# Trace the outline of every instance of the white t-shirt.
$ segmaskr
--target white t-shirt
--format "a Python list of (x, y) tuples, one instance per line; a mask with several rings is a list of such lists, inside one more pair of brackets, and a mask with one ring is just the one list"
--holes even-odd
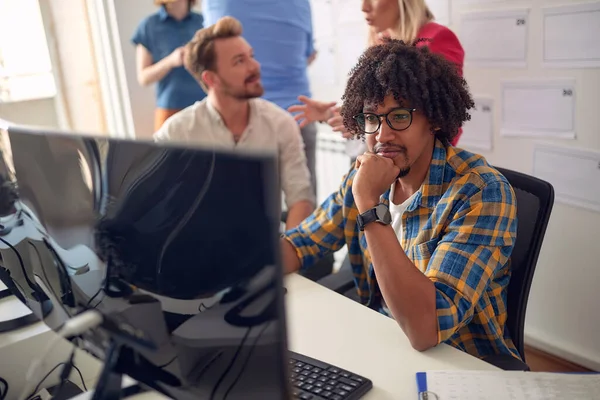
[[(392, 183), (390, 191), (390, 196), (389, 209), (392, 221), (391, 224), (400, 244), (402, 241), (403, 233), (402, 216), (406, 209), (411, 203), (417, 195), (418, 191), (412, 195), (401, 204), (394, 204), (392, 200), (394, 196), (395, 188), (395, 183)], [(385, 312), (390, 316), (392, 316), (390, 311), (387, 307), (385, 300), (382, 300), (382, 307)]]
[(416, 192), (413, 194), (401, 204), (394, 204), (392, 200), (394, 196), (395, 188), (395, 183), (392, 183), (390, 191), (390, 197), (389, 210), (391, 215), (392, 221), (391, 225), (397, 237), (399, 242), (401, 243), (403, 235), (402, 216), (404, 212), (416, 196), (418, 192)]

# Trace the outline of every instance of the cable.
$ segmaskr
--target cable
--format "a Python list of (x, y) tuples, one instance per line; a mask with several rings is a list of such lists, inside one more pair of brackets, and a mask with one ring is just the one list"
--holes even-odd
[(103, 318), (101, 314), (94, 310), (87, 310), (67, 321), (57, 333), (57, 335), (50, 341), (45, 349), (38, 358), (31, 363), (26, 375), (26, 384), (18, 398), (20, 400), (26, 400), (28, 395), (31, 391), (31, 382), (37, 382), (36, 374), (39, 370), (44, 368), (44, 363), (45, 359), (48, 355), (62, 339), (74, 336), (78, 336), (87, 331), (94, 328), (103, 322)]
[[(69, 377), (70, 373), (66, 373), (65, 371), (70, 371), (70, 368), (67, 368), (70, 363), (72, 368), (74, 368), (78, 375), (84, 390), (87, 392), (88, 391), (80, 369), (73, 363), (73, 357), (75, 353), (74, 349), (69, 357), (69, 361), (56, 364), (38, 383), (33, 390), (26, 399), (31, 399), (40, 389), (42, 385), (51, 374), (55, 371), (62, 365), (66, 366), (61, 372), (61, 381), (59, 389), (53, 397), (57, 397), (57, 395), (65, 381)], [(4, 397), (0, 397), (0, 400), (4, 400)]]
[(254, 350), (261, 336), (267, 329), (271, 322), (267, 322), (260, 332), (258, 334), (252, 344), (249, 351), (248, 355), (245, 360), (238, 374), (232, 383), (223, 396), (223, 400), (226, 400), (230, 392), (235, 386), (239, 380), (242, 376), (245, 369), (248, 364)]
[(245, 334), (231, 361), (223, 373), (219, 378), (214, 386), (210, 396), (210, 400), (214, 399), (218, 388), (235, 363), (236, 360), (239, 355), (240, 354), (245, 342), (247, 339), (253, 327), (247, 329)]
[(8, 383), (4, 378), (0, 377), (0, 400), (5, 400), (7, 396), (9, 388), (9, 384)]

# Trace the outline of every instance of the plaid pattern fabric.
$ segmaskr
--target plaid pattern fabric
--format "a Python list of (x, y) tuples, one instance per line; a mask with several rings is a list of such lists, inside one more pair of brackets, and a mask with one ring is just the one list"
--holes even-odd
[[(505, 177), (487, 163), (483, 157), (436, 141), (432, 162), (424, 183), (403, 215), (403, 237), (401, 245), (408, 257), (435, 284), (438, 324), (438, 341), (449, 344), (477, 357), (482, 357), (493, 354), (509, 354), (520, 358), (506, 328), (506, 291), (510, 276), (509, 260), (516, 238), (517, 223), (515, 193)], [(308, 268), (323, 256), (347, 245), (355, 282), (361, 302), (367, 306), (382, 312), (382, 295), (377, 283), (364, 233), (358, 230), (356, 221), (358, 213), (352, 194), (352, 182), (356, 172), (353, 168), (344, 178), (339, 191), (335, 192), (299, 226), (285, 233), (284, 237), (295, 247), (303, 269)], [(389, 204), (389, 190), (382, 197), (382, 202)]]

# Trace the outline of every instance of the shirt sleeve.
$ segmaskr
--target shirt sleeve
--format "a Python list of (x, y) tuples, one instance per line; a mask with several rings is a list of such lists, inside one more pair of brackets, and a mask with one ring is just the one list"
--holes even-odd
[(290, 208), (293, 204), (303, 200), (308, 200), (315, 204), (316, 201), (310, 178), (310, 173), (307, 164), (303, 141), (297, 122), (287, 113), (280, 124), (279, 137), (279, 162), (282, 187), (285, 197), (287, 207)]
[(130, 41), (135, 45), (142, 45), (151, 52), (151, 43), (148, 25), (149, 27), (148, 19), (144, 19), (138, 26), (135, 31)]
[[(438, 324), (438, 343), (444, 342), (472, 320), (475, 307), (482, 297), (490, 288), (491, 282), (506, 276), (509, 272), (509, 258), (515, 243), (517, 225), (515, 196), (510, 184), (503, 182), (498, 182), (486, 186), (465, 199), (448, 226), (445, 234), (435, 247), (426, 270), (425, 275), (432, 280), (436, 289), (436, 304)], [(465, 184), (461, 191), (466, 192), (473, 184)], [(493, 293), (497, 298), (501, 303), (501, 293)]]
[(290, 242), (295, 248), (302, 270), (306, 270), (327, 255), (337, 251), (346, 244), (344, 232), (345, 228), (344, 208), (353, 207), (353, 198), (348, 199), (346, 193), (350, 190), (350, 183), (354, 174), (353, 168), (344, 178), (338, 191), (333, 193), (308, 217), (298, 226), (284, 233), (283, 238)]
[(463, 71), (464, 59), (465, 55), (464, 50), (457, 36), (449, 29), (444, 27), (429, 41), (425, 43), (433, 53), (439, 54), (456, 65), (459, 71), (459, 73), (462, 77)]

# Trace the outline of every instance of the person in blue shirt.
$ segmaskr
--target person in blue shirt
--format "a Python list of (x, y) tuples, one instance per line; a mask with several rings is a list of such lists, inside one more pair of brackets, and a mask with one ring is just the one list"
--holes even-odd
[(184, 45), (192, 39), (196, 31), (203, 28), (204, 22), (202, 15), (191, 10), (197, 0), (155, 0), (155, 4), (160, 6), (159, 11), (143, 19), (138, 26), (131, 40), (136, 46), (137, 80), (143, 86), (156, 83), (157, 105), (155, 116), (155, 132), (159, 129), (168, 117), (206, 97), (205, 93), (196, 81), (183, 66)]
[[(311, 96), (307, 68), (316, 56), (313, 38), (311, 11), (309, 0), (202, 0), (202, 12), (207, 26), (214, 24), (223, 16), (230, 16), (241, 22), (244, 32), (244, 37), (253, 48), (256, 60), (261, 64), (261, 75), (264, 91), (263, 98), (274, 103), (285, 110), (298, 102), (298, 96)], [(315, 171), (317, 126), (313, 123), (302, 128), (301, 132), (305, 146), (305, 151), (313, 187), (316, 192), (316, 176)]]

